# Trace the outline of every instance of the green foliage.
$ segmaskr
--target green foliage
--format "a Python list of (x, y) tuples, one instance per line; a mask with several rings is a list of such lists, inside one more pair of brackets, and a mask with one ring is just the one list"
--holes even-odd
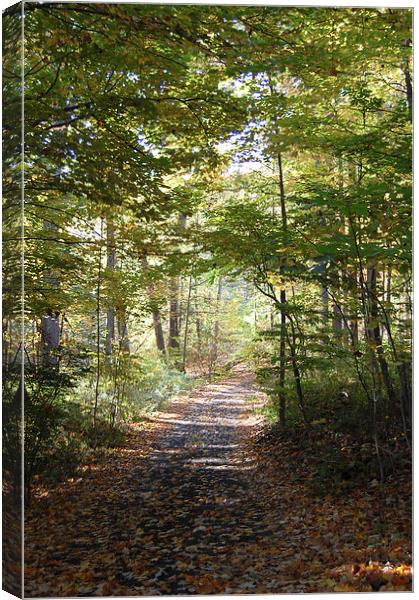
[[(21, 74), (15, 56), (20, 47), (18, 6), (4, 14), (5, 163), (4, 168), (4, 364), (6, 373), (18, 373), (21, 360), (28, 362), (28, 445), (34, 453), (31, 478), (45, 470), (46, 460), (77, 454), (75, 446), (119, 444), (118, 428), (189, 386), (193, 380), (179, 370), (211, 377), (233, 361), (250, 354), (274, 407), (286, 406), (289, 424), (318, 422), (339, 432), (354, 432), (365, 421), (376, 443), (386, 443), (393, 430), (402, 428), (407, 445), (410, 433), (411, 273), (411, 11), (403, 9), (222, 6), (120, 5), (28, 3), (25, 7), (25, 242), (25, 349), (20, 349), (21, 279), (20, 142)], [(7, 423), (14, 423), (6, 437), (14, 449), (19, 446), (16, 378), (5, 379)], [(347, 415), (332, 403), (340, 386), (356, 399)], [(326, 398), (316, 387), (327, 378), (337, 383)], [(45, 330), (45, 317), (55, 322), (52, 343)], [(54, 361), (60, 377), (49, 377), (48, 360)], [(251, 350), (251, 337), (263, 331)]]
[(19, 373), (10, 373), (3, 376), (2, 399), (2, 437), (3, 441), (2, 450), (2, 461), (4, 472), (5, 481), (9, 481), (12, 486), (14, 495), (17, 501), (19, 501), (21, 489), (22, 465), (22, 401), (22, 391), (19, 380)]
[[(188, 389), (194, 385), (194, 380), (178, 370), (169, 368), (155, 351), (141, 354), (137, 356), (126, 355), (119, 358), (119, 363), (112, 368), (104, 366), (101, 379), (98, 400), (98, 416), (105, 422), (117, 424), (122, 424), (130, 419), (141, 420), (142, 416), (157, 410), (163, 402), (180, 392)], [(92, 378), (81, 380), (79, 385), (75, 391), (74, 397), (84, 409), (91, 412), (95, 397), (94, 382), (95, 373)], [(113, 418), (115, 407), (117, 405), (117, 413), (114, 420)]]
[[(65, 399), (72, 384), (66, 376), (62, 376), (56, 372), (45, 373), (41, 376), (27, 371), (25, 376), (24, 411), (24, 466), (25, 498), (29, 503), (31, 494), (31, 487), (37, 477), (41, 475), (53, 480), (73, 473), (77, 467), (81, 459), (79, 444), (75, 439), (73, 433), (67, 434), (65, 424), (69, 417), (69, 407), (65, 404)], [(17, 456), (21, 456), (21, 452), (17, 451)]]

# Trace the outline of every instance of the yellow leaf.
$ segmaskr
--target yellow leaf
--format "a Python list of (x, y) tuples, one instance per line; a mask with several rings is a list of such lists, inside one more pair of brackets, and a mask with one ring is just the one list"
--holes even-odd
[(348, 583), (341, 583), (334, 587), (334, 591), (337, 592), (352, 592), (357, 591), (357, 588), (354, 586)]

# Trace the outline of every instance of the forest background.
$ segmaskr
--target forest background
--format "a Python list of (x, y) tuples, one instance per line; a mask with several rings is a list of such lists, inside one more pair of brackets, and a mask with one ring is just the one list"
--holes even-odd
[[(250, 363), (270, 401), (264, 410), (276, 431), (298, 436), (305, 432), (324, 444), (319, 451), (318, 489), (332, 479), (375, 478), (381, 484), (410, 467), (412, 410), (411, 397), (412, 295), (411, 230), (412, 12), (406, 9), (74, 4), (25, 4), (25, 216), (24, 347), (20, 341), (21, 290), (20, 141), (21, 67), (15, 60), (21, 50), (19, 8), (11, 7), (3, 17), (4, 152), (3, 183), (3, 374), (5, 465), (17, 498), (20, 494), (21, 396), (25, 397), (25, 495), (28, 502), (34, 484), (67, 477), (99, 450), (121, 443), (128, 423), (142, 420), (171, 396), (204, 380), (213, 380), (238, 360)], [(25, 369), (25, 389), (19, 384), (22, 362)]]

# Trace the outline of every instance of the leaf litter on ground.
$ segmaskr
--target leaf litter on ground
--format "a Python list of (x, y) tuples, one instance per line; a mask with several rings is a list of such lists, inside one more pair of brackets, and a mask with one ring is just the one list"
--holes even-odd
[(409, 484), (387, 486), (384, 501), (378, 485), (341, 494), (314, 495), (310, 484), (310, 463), (295, 444), (264, 436), (265, 427), (260, 416), (255, 416), (246, 400), (255, 394), (252, 377), (241, 365), (226, 379), (200, 388), (172, 402), (166, 411), (141, 424), (132, 424), (123, 447), (114, 449), (95, 463), (86, 465), (81, 475), (50, 489), (40, 488), (27, 515), (25, 527), (25, 592), (28, 597), (121, 596), (152, 595), (298, 593), (303, 592), (411, 590)]

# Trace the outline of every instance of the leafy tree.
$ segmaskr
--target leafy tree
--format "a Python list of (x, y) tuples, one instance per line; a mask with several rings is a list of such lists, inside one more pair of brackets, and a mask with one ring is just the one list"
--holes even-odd
[[(274, 414), (282, 427), (317, 428), (328, 401), (317, 402), (325, 373), (338, 382), (333, 397), (349, 390), (365, 414), (365, 434), (374, 446), (379, 476), (385, 478), (384, 452), (392, 452), (395, 438), (409, 447), (411, 423), (410, 347), (411, 343), (411, 124), (412, 117), (411, 12), (405, 9), (80, 4), (25, 3), (24, 38), (25, 307), (25, 349), (19, 348), (20, 290), (20, 133), (21, 73), (12, 56), (22, 22), (19, 4), (5, 12), (5, 148), (4, 357), (11, 407), (15, 401), (22, 362), (27, 372), (26, 393), (34, 423), (52, 405), (50, 437), (61, 439), (60, 426), (71, 419), (67, 407), (74, 401), (80, 436), (94, 446), (115, 441), (118, 427), (154, 401), (149, 382), (168, 393), (196, 373), (210, 378), (252, 345), (249, 334), (254, 334), (255, 363), (275, 405)], [(26, 440), (30, 457), (36, 436), (49, 445), (39, 432)], [(34, 460), (41, 467), (45, 457)]]

